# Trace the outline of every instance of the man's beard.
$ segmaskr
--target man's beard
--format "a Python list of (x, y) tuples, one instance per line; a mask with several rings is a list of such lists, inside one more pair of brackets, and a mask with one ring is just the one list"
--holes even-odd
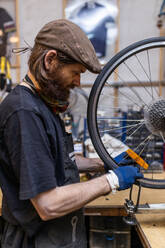
[[(55, 70), (55, 72), (51, 73), (47, 79), (43, 81), (43, 80), (39, 82), (41, 89), (42, 94), (49, 99), (53, 101), (54, 100), (56, 100), (66, 102), (68, 101), (70, 93), (70, 88), (66, 87), (65, 84), (64, 80), (61, 75), (61, 67), (63, 67), (59, 64)], [(51, 79), (52, 78), (54, 79)]]
[(70, 92), (70, 90), (65, 88), (60, 80), (50, 80), (48, 81), (46, 86), (42, 87), (42, 94), (49, 98), (49, 99), (63, 101), (68, 101)]

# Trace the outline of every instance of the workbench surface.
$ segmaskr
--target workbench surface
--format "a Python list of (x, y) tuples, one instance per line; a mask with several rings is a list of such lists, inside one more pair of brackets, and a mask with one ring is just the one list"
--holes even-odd
[(138, 224), (136, 228), (136, 230), (138, 234), (141, 241), (145, 248), (150, 248), (148, 247), (155, 248), (165, 248), (165, 213), (163, 214), (137, 214), (136, 217)]
[[(165, 248), (165, 212), (160, 214), (136, 214), (136, 218), (139, 224), (136, 226), (136, 230), (143, 245), (146, 248), (152, 247), (153, 248)], [(85, 210), (85, 214), (90, 215), (105, 215), (116, 216), (120, 215), (121, 216), (126, 214), (123, 204), (124, 204), (126, 197), (128, 200), (130, 190), (124, 190), (126, 191), (121, 191), (114, 194), (110, 194), (106, 196), (96, 199), (86, 206)], [(161, 190), (153, 189), (142, 188), (140, 200), (140, 204), (144, 204), (146, 203), (150, 204), (159, 203), (165, 203), (165, 190)], [(137, 186), (134, 186), (133, 194), (133, 198), (134, 203), (136, 203), (138, 188)]]

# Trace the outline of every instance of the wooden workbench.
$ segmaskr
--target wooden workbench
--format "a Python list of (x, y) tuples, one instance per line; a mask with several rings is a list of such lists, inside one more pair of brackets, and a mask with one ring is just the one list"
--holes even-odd
[[(165, 248), (165, 213), (163, 214), (136, 214), (136, 218), (138, 223), (135, 228), (143, 245), (144, 248)], [(114, 195), (110, 194), (104, 197), (100, 197), (86, 206), (85, 210), (85, 214), (88, 215), (113, 216), (123, 216), (127, 214), (124, 208), (124, 203), (126, 198), (129, 199), (129, 190), (128, 190), (118, 192)], [(165, 190), (156, 190), (152, 189), (142, 188), (140, 200), (140, 204), (144, 204), (146, 203), (150, 204), (159, 203), (165, 203)], [(134, 186), (133, 195), (133, 200), (136, 204), (136, 198), (138, 190), (138, 186)]]
[(136, 226), (136, 230), (142, 243), (144, 247), (145, 248), (165, 248), (165, 213), (163, 214), (144, 214), (136, 215), (136, 219), (138, 220), (138, 225)]

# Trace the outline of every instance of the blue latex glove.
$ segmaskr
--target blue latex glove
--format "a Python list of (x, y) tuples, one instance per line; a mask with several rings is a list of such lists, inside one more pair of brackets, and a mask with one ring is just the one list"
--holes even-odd
[(130, 188), (137, 178), (138, 179), (142, 178), (144, 177), (142, 173), (141, 173), (137, 167), (129, 166), (121, 166), (123, 167), (119, 167), (112, 171), (115, 173), (118, 178), (119, 182), (119, 186), (118, 190), (122, 190)]

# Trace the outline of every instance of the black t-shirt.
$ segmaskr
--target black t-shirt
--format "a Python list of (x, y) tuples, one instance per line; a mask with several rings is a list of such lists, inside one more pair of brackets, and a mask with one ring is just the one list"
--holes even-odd
[(48, 108), (37, 94), (33, 94), (31, 90), (23, 86), (17, 86), (3, 101), (0, 106), (0, 182), (3, 194), (3, 206), (2, 213), (5, 219), (14, 224), (18, 224), (26, 228), (31, 236), (43, 223), (30, 201), (28, 200), (34, 197), (38, 194), (64, 184), (65, 180), (64, 165), (64, 145), (63, 141), (66, 134), (61, 120), (59, 116), (55, 114)]
[(6, 55), (7, 39), (8, 35), (10, 32), (14, 32), (16, 29), (15, 24), (12, 18), (9, 14), (4, 8), (0, 8), (0, 56), (4, 56)]

